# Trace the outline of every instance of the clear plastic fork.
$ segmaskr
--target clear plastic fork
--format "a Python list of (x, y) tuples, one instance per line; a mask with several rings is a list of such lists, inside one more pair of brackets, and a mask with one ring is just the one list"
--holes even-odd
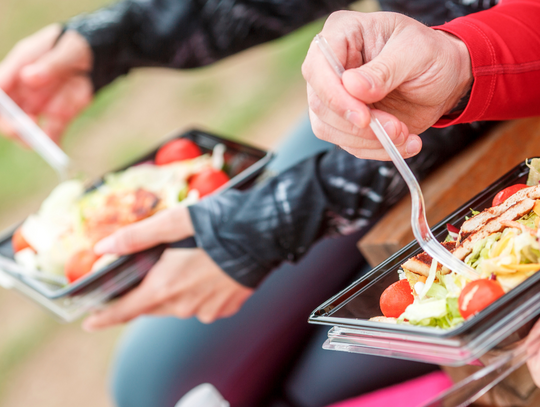
[[(474, 280), (479, 278), (476, 271), (454, 256), (447, 250), (436, 240), (431, 231), (427, 222), (424, 199), (418, 181), (382, 126), (378, 119), (371, 113), (370, 127), (395, 165), (397, 169), (404, 179), (410, 191), (412, 201), (411, 216), (411, 224), (414, 236), (423, 250), (433, 258), (447, 268), (464, 276), (469, 279)], [(314, 40), (330, 65), (339, 78), (341, 78), (345, 70), (343, 66), (324, 37), (318, 33)]]
[(69, 179), (71, 175), (70, 159), (59, 146), (52, 141), (34, 121), (0, 88), (0, 115), (6, 119), (17, 131), (22, 140), (42, 157), (57, 173), (61, 181)]

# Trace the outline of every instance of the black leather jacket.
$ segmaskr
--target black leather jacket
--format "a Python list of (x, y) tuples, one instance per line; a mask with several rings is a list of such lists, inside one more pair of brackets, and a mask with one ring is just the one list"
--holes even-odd
[(131, 68), (145, 66), (156, 66), (176, 68), (192, 68), (207, 65), (248, 48), (283, 36), (304, 25), (336, 10), (346, 8), (350, 0), (167, 0), (124, 0), (94, 13), (77, 17), (68, 22), (68, 28), (76, 29), (88, 40), (94, 53), (94, 66), (92, 77), (97, 90), (117, 77), (128, 72)]
[[(84, 36), (92, 47), (94, 58), (92, 77), (96, 90), (135, 67), (154, 66), (177, 68), (192, 68), (207, 65), (248, 48), (283, 36), (308, 23), (335, 11), (347, 8), (355, 0), (124, 0), (90, 14), (83, 14), (67, 22), (66, 28), (76, 30)], [(490, 7), (499, 0), (380, 0), (382, 10), (404, 13), (429, 25), (438, 25), (455, 18)]]
[[(230, 191), (204, 200), (190, 208), (198, 245), (206, 250), (220, 267), (242, 284), (254, 287), (274, 268), (284, 261), (296, 261), (306, 253), (316, 240), (328, 235), (368, 229), (386, 210), (406, 193), (406, 186), (391, 163), (356, 159), (339, 148), (312, 158), (246, 192)], [(348, 6), (350, 0), (125, 0), (93, 13), (76, 17), (66, 24), (67, 29), (75, 29), (87, 39), (94, 53), (94, 67), (91, 74), (96, 90), (135, 67), (150, 66), (189, 68), (206, 65), (252, 46), (280, 37), (313, 20)], [(423, 135), (424, 147), (419, 155), (408, 161), (420, 179), (463, 148), (478, 136), (480, 127), (463, 126), (441, 130), (431, 129)], [(454, 17), (478, 10), (480, 2), (455, 0), (380, 0), (384, 9), (405, 12), (429, 24), (439, 24)]]
[[(253, 189), (244, 192), (232, 191), (205, 199), (190, 208), (196, 232), (196, 241), (227, 273), (242, 284), (254, 287), (274, 268), (284, 261), (298, 261), (320, 237), (368, 230), (389, 208), (408, 193), (407, 187), (392, 163), (358, 159), (343, 150), (337, 148), (306, 160)], [(421, 135), (424, 144), (421, 153), (407, 161), (418, 178), (422, 179), (440, 165), (474, 141), (489, 124), (460, 125), (443, 129), (430, 129)]]

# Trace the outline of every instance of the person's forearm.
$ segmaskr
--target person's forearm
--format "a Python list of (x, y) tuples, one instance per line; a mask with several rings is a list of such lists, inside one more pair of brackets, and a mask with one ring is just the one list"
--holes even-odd
[(463, 112), (456, 117), (443, 117), (436, 126), (443, 126), (480, 120), (503, 120), (540, 115), (540, 32), (538, 24), (540, 20), (540, 2), (531, 0), (503, 0), (499, 5), (489, 10), (463, 17), (436, 28), (452, 34), (459, 38), (467, 45), (471, 58), (474, 81), (469, 101)]
[[(361, 230), (366, 231), (391, 206), (407, 193), (406, 185), (391, 163), (358, 159), (342, 150), (336, 149), (309, 159), (255, 188), (244, 192), (231, 190), (219, 195), (209, 197), (189, 208), (198, 245), (205, 250), (220, 267), (238, 282), (250, 287), (256, 287), (271, 270), (284, 261), (298, 261), (319, 238), (333, 234), (344, 234)], [(418, 178), (422, 179), (431, 171), (474, 140), (481, 132), (464, 125), (460, 132), (444, 131), (428, 132), (423, 136), (424, 148), (419, 155), (408, 161)]]
[(180, 68), (191, 68), (206, 65), (255, 45), (280, 37), (324, 15), (347, 6), (353, 0), (302, 0), (282, 1), (224, 0), (219, 2), (204, 0), (125, 0), (91, 14), (78, 16), (67, 23), (67, 28), (76, 30), (86, 38), (94, 52), (94, 68), (92, 74), (96, 90), (135, 67), (148, 66), (158, 66)]

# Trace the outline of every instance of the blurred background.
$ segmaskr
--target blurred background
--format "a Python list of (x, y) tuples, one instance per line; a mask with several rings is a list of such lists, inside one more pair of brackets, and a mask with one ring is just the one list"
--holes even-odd
[[(172, 131), (199, 128), (271, 150), (289, 132), (303, 115), (307, 114), (305, 87), (300, 68), (312, 38), (321, 29), (323, 22), (319, 20), (287, 37), (247, 51), (209, 67), (187, 71), (176, 71), (161, 69), (141, 69), (117, 81), (99, 93), (91, 107), (71, 125), (64, 138), (63, 147), (73, 159), (77, 168), (95, 177), (126, 163), (159, 144)], [(0, 288), (0, 407), (68, 407), (112, 406), (107, 390), (107, 369), (121, 328), (90, 334), (83, 332), (78, 322), (68, 325), (61, 325), (34, 304), (15, 293)], [(4, 229), (20, 221), (35, 209), (56, 183), (56, 176), (38, 156), (18, 144), (0, 137), (0, 228)], [(111, 2), (107, 0), (1, 0), (0, 5), (0, 58), (4, 57), (17, 42), (48, 24), (65, 20), (77, 14), (94, 10)], [(357, 10), (371, 11), (376, 8), (375, 2), (370, 0), (358, 3)]]

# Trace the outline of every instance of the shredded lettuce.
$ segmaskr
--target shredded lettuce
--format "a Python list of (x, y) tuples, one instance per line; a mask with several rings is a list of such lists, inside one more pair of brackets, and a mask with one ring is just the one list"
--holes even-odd
[[(425, 295), (420, 295), (415, 299), (414, 303), (408, 306), (403, 314), (399, 317), (398, 322), (402, 322), (406, 321), (411, 324), (416, 325), (444, 328), (450, 328), (459, 324), (464, 321), (459, 312), (458, 305), (458, 298), (462, 288), (467, 282), (465, 278), (453, 273), (445, 275), (437, 273), (437, 262), (433, 261), (430, 271), (430, 275), (422, 291)], [(433, 281), (428, 285), (430, 278), (438, 281)]]
[(480, 213), (480, 211), (477, 211), (471, 208), (470, 207), (471, 215), (472, 216), (465, 216), (465, 220), (468, 220), (473, 217)]
[(474, 268), (476, 268), (481, 260), (489, 257), (489, 253), (494, 244), (501, 238), (501, 233), (494, 233), (486, 238), (476, 242), (473, 247), (473, 251), (465, 258), (465, 263), (469, 265)]
[(421, 299), (425, 296), (426, 296), (428, 292), (432, 286), (434, 282), (435, 281), (438, 263), (436, 260), (432, 260), (432, 263), (430, 268), (428, 277), (422, 290), (419, 294), (419, 298)]
[(445, 275), (440, 276), (439, 278), (441, 282), (447, 290), (450, 297), (459, 297), (460, 294), (465, 285), (467, 284), (468, 280), (464, 277), (455, 273), (450, 273)]
[(525, 246), (521, 251), (521, 263), (525, 264), (532, 263), (539, 263), (540, 259), (540, 251), (538, 248), (530, 246)]
[(442, 284), (438, 283), (433, 283), (432, 285), (426, 294), (426, 296), (430, 298), (441, 299), (445, 299), (448, 295), (448, 291)]
[(430, 325), (431, 321), (428, 320), (444, 317), (447, 314), (446, 299), (426, 299), (423, 301), (414, 303), (408, 306), (403, 314), (398, 318), (401, 320), (408, 320), (411, 324)]
[(413, 325), (427, 326), (448, 329), (461, 324), (464, 320), (459, 312), (458, 303), (458, 298), (454, 297), (449, 297), (442, 299), (437, 299), (433, 298), (414, 303), (408, 306), (404, 313), (399, 317), (398, 322), (402, 322), (406, 320)]
[(530, 169), (528, 178), (526, 184), (529, 186), (535, 186), (539, 185), (540, 181), (540, 159), (538, 158), (534, 158), (529, 161), (530, 162), (525, 161), (525, 163), (529, 168)]
[(450, 327), (453, 327), (458, 325), (465, 321), (464, 320), (464, 319), (461, 315), (459, 309), (458, 301), (458, 297), (451, 297), (447, 298), (447, 307)]
[(538, 217), (538, 215), (533, 211), (532, 210), (529, 214), (525, 215), (517, 221), (517, 222), (522, 224), (532, 229), (536, 229), (536, 224)]

